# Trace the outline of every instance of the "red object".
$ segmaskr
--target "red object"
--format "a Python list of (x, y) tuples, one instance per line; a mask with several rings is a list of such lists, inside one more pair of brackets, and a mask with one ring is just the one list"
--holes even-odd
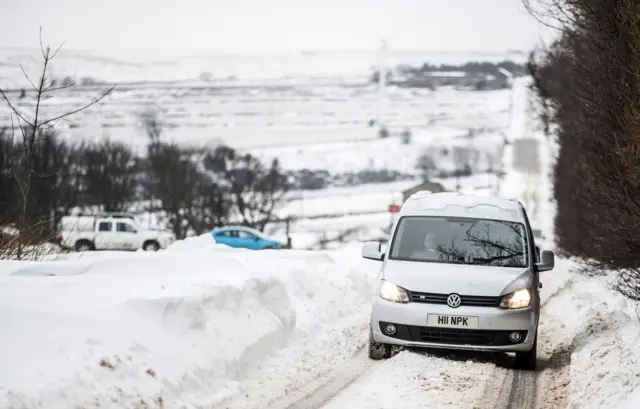
[(401, 206), (396, 204), (390, 204), (388, 207), (388, 212), (391, 213), (399, 213), (401, 209)]

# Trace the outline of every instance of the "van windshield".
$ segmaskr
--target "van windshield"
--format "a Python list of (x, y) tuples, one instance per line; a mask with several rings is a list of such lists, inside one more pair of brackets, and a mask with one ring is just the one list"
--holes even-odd
[(526, 267), (528, 263), (528, 250), (526, 229), (523, 224), (514, 222), (472, 218), (457, 218), (418, 216), (405, 216), (400, 219), (391, 246), (389, 258), (395, 260), (483, 265), (503, 267)]

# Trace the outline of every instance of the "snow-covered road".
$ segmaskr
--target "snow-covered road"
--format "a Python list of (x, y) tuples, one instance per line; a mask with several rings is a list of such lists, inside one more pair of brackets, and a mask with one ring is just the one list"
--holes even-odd
[[(266, 402), (262, 397), (253, 397), (249, 388), (246, 394), (218, 407), (229, 409), (243, 408), (298, 409), (339, 409), (348, 408), (371, 409), (389, 409), (411, 407), (441, 408), (510, 409), (546, 409), (566, 407), (568, 379), (570, 360), (570, 345), (564, 342), (572, 338), (563, 336), (563, 323), (545, 310), (541, 324), (541, 341), (539, 359), (539, 370), (534, 372), (512, 370), (513, 357), (506, 354), (481, 353), (461, 351), (419, 350), (404, 350), (386, 361), (370, 361), (363, 347), (353, 357), (329, 370), (298, 389), (285, 391), (278, 400)], [(546, 280), (546, 303), (552, 305), (555, 298), (567, 296), (571, 288), (568, 283), (570, 264), (560, 262), (560, 268), (565, 270)], [(362, 333), (362, 340), (366, 340), (366, 333)]]

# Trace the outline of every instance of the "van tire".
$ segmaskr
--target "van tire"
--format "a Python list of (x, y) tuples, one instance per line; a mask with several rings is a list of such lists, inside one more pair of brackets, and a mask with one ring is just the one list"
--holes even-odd
[(370, 329), (368, 347), (369, 347), (368, 351), (368, 355), (370, 359), (374, 360), (378, 360), (387, 359), (391, 357), (391, 345), (379, 343), (374, 340), (372, 333)]
[(537, 365), (537, 333), (531, 351), (516, 352), (515, 356), (514, 365), (514, 369), (527, 370), (531, 371), (536, 369)]
[(158, 242), (154, 240), (147, 240), (143, 245), (143, 250), (146, 251), (158, 251), (160, 248), (160, 246)]
[(80, 240), (76, 242), (74, 247), (77, 252), (83, 252), (96, 250), (94, 245), (91, 241), (87, 240)]

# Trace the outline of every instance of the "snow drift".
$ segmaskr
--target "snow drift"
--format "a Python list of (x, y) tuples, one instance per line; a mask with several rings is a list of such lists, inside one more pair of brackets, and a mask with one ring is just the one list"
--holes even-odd
[[(355, 351), (365, 338), (347, 336), (364, 322), (370, 293), (369, 278), (362, 270), (348, 267), (349, 259), (339, 253), (271, 251), (251, 252), (205, 245), (206, 238), (191, 238), (192, 247), (181, 242), (164, 253), (97, 254), (75, 260), (50, 261), (38, 263), (0, 262), (0, 350), (0, 408), (67, 408), (192, 407), (220, 402), (243, 391), (239, 383), (256, 368), (287, 348), (300, 351), (300, 342), (351, 343)], [(340, 360), (346, 348), (325, 348), (316, 360)]]

